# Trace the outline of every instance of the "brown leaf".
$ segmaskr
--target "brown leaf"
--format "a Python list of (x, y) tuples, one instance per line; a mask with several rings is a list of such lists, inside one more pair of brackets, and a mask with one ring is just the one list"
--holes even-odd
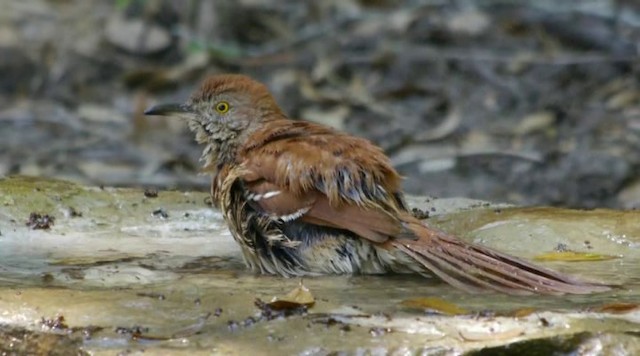
[(505, 314), (505, 316), (508, 316), (516, 318), (523, 318), (528, 316), (538, 311), (534, 308), (530, 307), (525, 307), (519, 309), (513, 310)]
[(640, 306), (636, 303), (624, 302), (617, 302), (619, 303), (613, 302), (615, 303), (609, 303), (589, 308), (590, 311), (614, 314), (622, 314), (630, 312), (638, 308)]
[(534, 260), (539, 261), (543, 261), (547, 262), (552, 261), (573, 262), (592, 261), (602, 261), (614, 259), (619, 258), (619, 256), (605, 255), (592, 253), (569, 251), (556, 251), (542, 254), (535, 257), (534, 256)]
[(303, 306), (310, 307), (315, 304), (315, 299), (309, 289), (304, 286), (301, 281), (298, 287), (297, 287), (291, 291), (286, 295), (280, 298), (274, 297), (271, 302), (267, 303), (270, 308), (274, 310), (285, 310), (298, 308)]
[(446, 301), (442, 299), (433, 297), (425, 297), (423, 298), (415, 298), (404, 300), (400, 304), (408, 308), (435, 312), (440, 314), (453, 315), (458, 315), (469, 314), (469, 311), (454, 304)]

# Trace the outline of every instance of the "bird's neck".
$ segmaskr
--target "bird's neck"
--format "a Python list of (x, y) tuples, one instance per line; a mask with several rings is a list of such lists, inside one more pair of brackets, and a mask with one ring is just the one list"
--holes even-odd
[(264, 118), (259, 122), (254, 122), (254, 124), (242, 127), (234, 127), (226, 125), (219, 125), (204, 127), (194, 123), (194, 128), (196, 132), (196, 140), (205, 146), (200, 160), (204, 163), (203, 167), (205, 171), (216, 170), (227, 164), (232, 164), (236, 162), (239, 152), (247, 146), (252, 146), (251, 142), (255, 140), (256, 136), (263, 136), (274, 130), (281, 130), (294, 122), (290, 120), (279, 111), (268, 116), (268, 119)]
[(200, 159), (203, 164), (203, 171), (217, 170), (224, 165), (233, 162), (236, 156), (237, 146), (229, 143), (211, 142), (206, 145)]
[(203, 171), (215, 171), (225, 164), (234, 162), (240, 142), (242, 131), (235, 130), (224, 125), (212, 125), (205, 127), (195, 121), (190, 128), (196, 132), (196, 141), (204, 146), (200, 160), (203, 164)]

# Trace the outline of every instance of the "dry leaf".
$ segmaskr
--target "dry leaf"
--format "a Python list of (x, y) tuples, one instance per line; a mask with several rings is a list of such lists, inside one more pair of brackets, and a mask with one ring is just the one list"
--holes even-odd
[(572, 262), (593, 261), (602, 261), (614, 259), (619, 258), (619, 256), (605, 255), (592, 253), (569, 251), (556, 251), (542, 254), (535, 257), (534, 256), (534, 260), (539, 261), (543, 261), (547, 262), (552, 261)]
[(638, 308), (640, 306), (636, 303), (624, 302), (617, 303), (609, 303), (595, 307), (589, 308), (590, 311), (614, 314), (622, 314), (630, 312)]
[(523, 318), (528, 316), (538, 311), (534, 308), (530, 307), (524, 307), (526, 308), (522, 308), (511, 311), (504, 315), (516, 318)]
[(527, 135), (535, 132), (539, 132), (552, 127), (556, 120), (556, 116), (553, 112), (547, 111), (539, 111), (541, 112), (532, 113), (528, 115), (521, 119), (519, 124), (514, 128), (514, 133), (518, 135)]
[(413, 309), (418, 309), (428, 311), (432, 311), (441, 314), (454, 315), (458, 315), (469, 314), (469, 311), (454, 304), (439, 298), (429, 297), (425, 297), (423, 298), (415, 298), (409, 299), (402, 301), (401, 305)]
[(299, 286), (294, 289), (282, 298), (274, 297), (271, 302), (267, 303), (270, 308), (274, 310), (282, 310), (293, 309), (298, 308), (303, 306), (310, 307), (314, 305), (315, 299), (308, 288), (307, 288), (300, 282)]

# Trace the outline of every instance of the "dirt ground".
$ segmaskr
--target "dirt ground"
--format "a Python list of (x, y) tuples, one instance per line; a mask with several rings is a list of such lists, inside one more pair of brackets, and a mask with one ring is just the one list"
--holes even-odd
[(207, 190), (208, 178), (197, 175), (199, 150), (182, 122), (142, 116), (143, 109), (157, 102), (182, 102), (207, 73), (242, 72), (266, 82), (290, 116), (320, 122), (366, 137), (383, 147), (406, 179), (405, 186), (409, 193), (439, 196), (461, 196), (522, 204), (540, 204), (589, 208), (598, 207), (639, 208), (640, 204), (640, 5), (632, 0), (542, 1), (336, 0), (325, 1), (269, 0), (179, 1), (159, 0), (51, 0), (3, 1), (0, 16), (0, 175), (23, 174), (65, 178), (90, 184)]

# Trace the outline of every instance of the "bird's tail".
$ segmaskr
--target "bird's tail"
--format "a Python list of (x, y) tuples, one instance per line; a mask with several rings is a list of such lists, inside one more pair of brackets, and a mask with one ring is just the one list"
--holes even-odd
[(536, 294), (586, 294), (611, 290), (607, 285), (583, 281), (573, 277), (536, 265), (515, 257), (481, 246), (468, 243), (441, 231), (423, 225), (418, 221), (409, 223), (410, 227), (419, 238), (415, 240), (405, 239), (396, 239), (392, 243), (396, 248), (403, 252), (449, 284), (466, 291), (477, 292), (484, 289), (489, 289), (508, 294), (519, 295)]

